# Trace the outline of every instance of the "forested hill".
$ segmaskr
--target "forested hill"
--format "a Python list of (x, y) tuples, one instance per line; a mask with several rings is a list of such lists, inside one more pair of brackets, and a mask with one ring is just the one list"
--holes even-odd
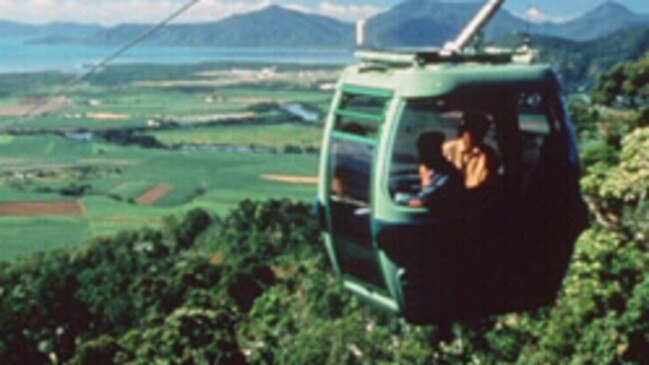
[[(352, 48), (355, 40), (354, 25), (328, 17), (300, 12), (277, 6), (271, 6), (264, 9), (245, 14), (233, 16), (217, 22), (190, 24), (171, 24), (151, 36), (143, 43), (150, 46), (199, 46), (222, 47), (287, 48)], [(122, 45), (150, 27), (146, 24), (124, 24), (97, 32), (87, 37), (65, 36), (58, 35), (34, 40), (31, 43), (81, 43), (97, 45)]]
[[(402, 47), (442, 46), (447, 42), (457, 36), (468, 23), (478, 12), (484, 4), (478, 1), (465, 3), (440, 1), (416, 0), (407, 0), (397, 5), (391, 9), (370, 19), (367, 26), (370, 43), (374, 46), (383, 48)], [(494, 39), (509, 34), (526, 29), (526, 22), (503, 8), (494, 18), (485, 31), (488, 39)]]
[[(531, 39), (532, 47), (540, 51), (541, 61), (549, 63), (556, 69), (568, 91), (588, 90), (592, 87), (598, 74), (607, 70), (618, 63), (634, 61), (639, 59), (649, 51), (649, 28), (633, 28), (620, 31), (597, 40), (580, 42), (567, 40), (562, 38), (533, 35), (529, 38)], [(507, 47), (519, 47), (522, 43), (521, 34), (505, 37), (495, 42), (496, 45)]]
[(580, 41), (594, 40), (622, 30), (641, 27), (645, 28), (649, 28), (649, 14), (639, 14), (632, 11), (620, 4), (613, 1), (606, 1), (583, 15), (563, 23), (552, 23), (548, 22), (539, 24), (532, 24), (530, 30), (533, 34), (538, 34), (558, 37), (571, 40)]
[[(385, 47), (406, 46), (442, 46), (449, 40), (458, 35), (485, 3), (481, 1), (468, 2), (434, 1), (426, 0), (407, 0), (369, 20), (368, 27), (370, 38), (376, 45)], [(510, 34), (529, 30), (532, 34), (556, 37), (574, 41), (588, 41), (608, 36), (616, 32), (633, 28), (649, 28), (649, 14), (637, 14), (617, 2), (608, 1), (600, 4), (594, 3), (594, 8), (583, 15), (565, 22), (551, 22), (531, 23), (504, 8), (494, 17), (485, 29), (485, 35), (488, 40), (494, 40)]]
[(208, 211), (197, 209), (180, 218), (168, 218), (161, 230), (143, 229), (94, 240), (83, 247), (35, 255), (13, 263), (0, 264), (0, 365), (37, 365), (246, 364), (632, 364), (649, 364), (649, 201), (649, 55), (639, 62), (618, 66), (600, 77), (593, 99), (598, 105), (573, 105), (573, 115), (580, 141), (584, 174), (581, 185), (591, 212), (590, 228), (580, 238), (560, 296), (552, 306), (538, 310), (454, 324), (451, 338), (441, 336), (437, 327), (415, 327), (375, 311), (349, 296), (335, 279), (328, 264), (316, 220), (309, 205), (287, 201), (243, 202), (228, 215), (213, 218)]

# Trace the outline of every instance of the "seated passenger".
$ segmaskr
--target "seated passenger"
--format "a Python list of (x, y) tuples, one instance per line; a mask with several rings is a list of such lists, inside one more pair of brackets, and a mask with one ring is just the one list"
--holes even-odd
[(465, 191), (463, 184), (463, 175), (442, 155), (442, 148), (444, 141), (444, 135), (437, 132), (427, 132), (419, 137), (417, 146), (420, 162), (419, 173), (421, 181), (421, 191), (407, 202), (410, 207), (426, 207), (442, 213), (446, 213), (453, 215), (451, 210), (456, 210), (461, 209), (460, 202), (464, 199)]
[(338, 166), (335, 170), (333, 176), (331, 190), (332, 188), (332, 200), (339, 201), (343, 201), (350, 204), (361, 206), (367, 206), (368, 204), (357, 198), (355, 198), (350, 184), (353, 179), (353, 173), (347, 169), (343, 167)]
[(464, 176), (465, 187), (470, 190), (476, 189), (487, 185), (492, 182), (497, 173), (500, 162), (496, 152), (489, 146), (483, 143), (491, 122), (485, 115), (478, 113), (464, 113), (460, 138), (444, 143), (443, 150), (444, 155)]
[(338, 166), (334, 171), (331, 189), (332, 233), (339, 236), (357, 240), (364, 242), (371, 240), (370, 232), (370, 215), (371, 211), (367, 203), (355, 198), (352, 193), (349, 183), (353, 176), (348, 169)]

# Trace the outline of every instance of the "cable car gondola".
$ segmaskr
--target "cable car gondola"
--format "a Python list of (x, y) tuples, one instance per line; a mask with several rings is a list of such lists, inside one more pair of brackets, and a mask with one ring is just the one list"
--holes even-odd
[[(348, 67), (341, 76), (327, 121), (321, 158), (318, 212), (330, 259), (346, 288), (372, 304), (417, 324), (441, 323), (539, 307), (554, 301), (568, 266), (576, 239), (585, 226), (586, 211), (579, 189), (579, 161), (572, 127), (564, 108), (556, 75), (549, 66), (517, 62), (518, 53), (463, 52), (465, 45), (498, 9), (503, 1), (491, 1), (480, 13), (458, 40), (441, 50), (416, 52), (360, 52), (360, 65)], [(462, 189), (436, 191), (440, 198), (429, 204), (412, 204), (426, 187), (421, 141), (424, 135), (436, 135), (441, 155), (462, 175)], [(454, 157), (449, 155), (454, 145), (465, 148)], [(480, 132), (467, 133), (471, 127)]]

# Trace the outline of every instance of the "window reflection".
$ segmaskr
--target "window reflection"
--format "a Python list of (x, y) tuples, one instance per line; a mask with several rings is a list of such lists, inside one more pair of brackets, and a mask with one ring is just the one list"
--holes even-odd
[(522, 153), (522, 181), (527, 190), (533, 177), (534, 170), (539, 164), (543, 154), (544, 146), (548, 146), (548, 138), (551, 133), (551, 125), (548, 115), (548, 107), (545, 99), (538, 92), (528, 92), (520, 94), (518, 101), (518, 116), (523, 155)]
[(339, 109), (343, 109), (360, 113), (382, 116), (385, 111), (387, 98), (382, 98), (373, 96), (357, 94), (350, 94), (348, 93), (343, 95)]
[(356, 251), (357, 257), (351, 266), (358, 267), (375, 264), (375, 256), (370, 249), (372, 240), (371, 231), (371, 213), (370, 209), (372, 172), (376, 142), (385, 117), (385, 112), (390, 98), (345, 93), (342, 97), (341, 102), (336, 111), (336, 120), (331, 144), (330, 189), (332, 220), (332, 232), (339, 242), (346, 242), (357, 250), (362, 246), (369, 251)]

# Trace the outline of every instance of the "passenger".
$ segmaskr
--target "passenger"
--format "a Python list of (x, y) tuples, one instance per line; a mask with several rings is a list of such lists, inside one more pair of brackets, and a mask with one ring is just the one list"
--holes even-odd
[(465, 188), (472, 190), (483, 187), (489, 184), (496, 176), (500, 161), (495, 151), (489, 146), (483, 143), (491, 122), (488, 117), (480, 113), (464, 113), (460, 138), (448, 142), (444, 144), (443, 149), (444, 156), (464, 175)]
[(338, 167), (335, 171), (333, 177), (332, 186), (333, 196), (337, 199), (344, 199), (347, 195), (344, 176), (344, 172), (342, 168)]
[(462, 174), (446, 159), (442, 153), (442, 148), (445, 136), (441, 133), (435, 132), (427, 132), (420, 136), (417, 144), (420, 163), (419, 172), (421, 183), (421, 191), (412, 199), (407, 204), (412, 207), (427, 207), (446, 214), (453, 215), (451, 210), (462, 209), (460, 202), (463, 200), (465, 193)]
[(342, 201), (359, 206), (367, 206), (368, 204), (359, 199), (355, 198), (353, 192), (351, 188), (350, 183), (353, 179), (353, 174), (347, 169), (343, 167), (339, 166), (335, 169), (332, 181), (332, 199), (338, 201)]
[(339, 165), (334, 171), (332, 182), (332, 194), (331, 198), (332, 220), (332, 233), (344, 237), (360, 240), (364, 242), (371, 240), (370, 231), (370, 210), (368, 204), (354, 197), (350, 188), (349, 184), (351, 177), (350, 171)]

